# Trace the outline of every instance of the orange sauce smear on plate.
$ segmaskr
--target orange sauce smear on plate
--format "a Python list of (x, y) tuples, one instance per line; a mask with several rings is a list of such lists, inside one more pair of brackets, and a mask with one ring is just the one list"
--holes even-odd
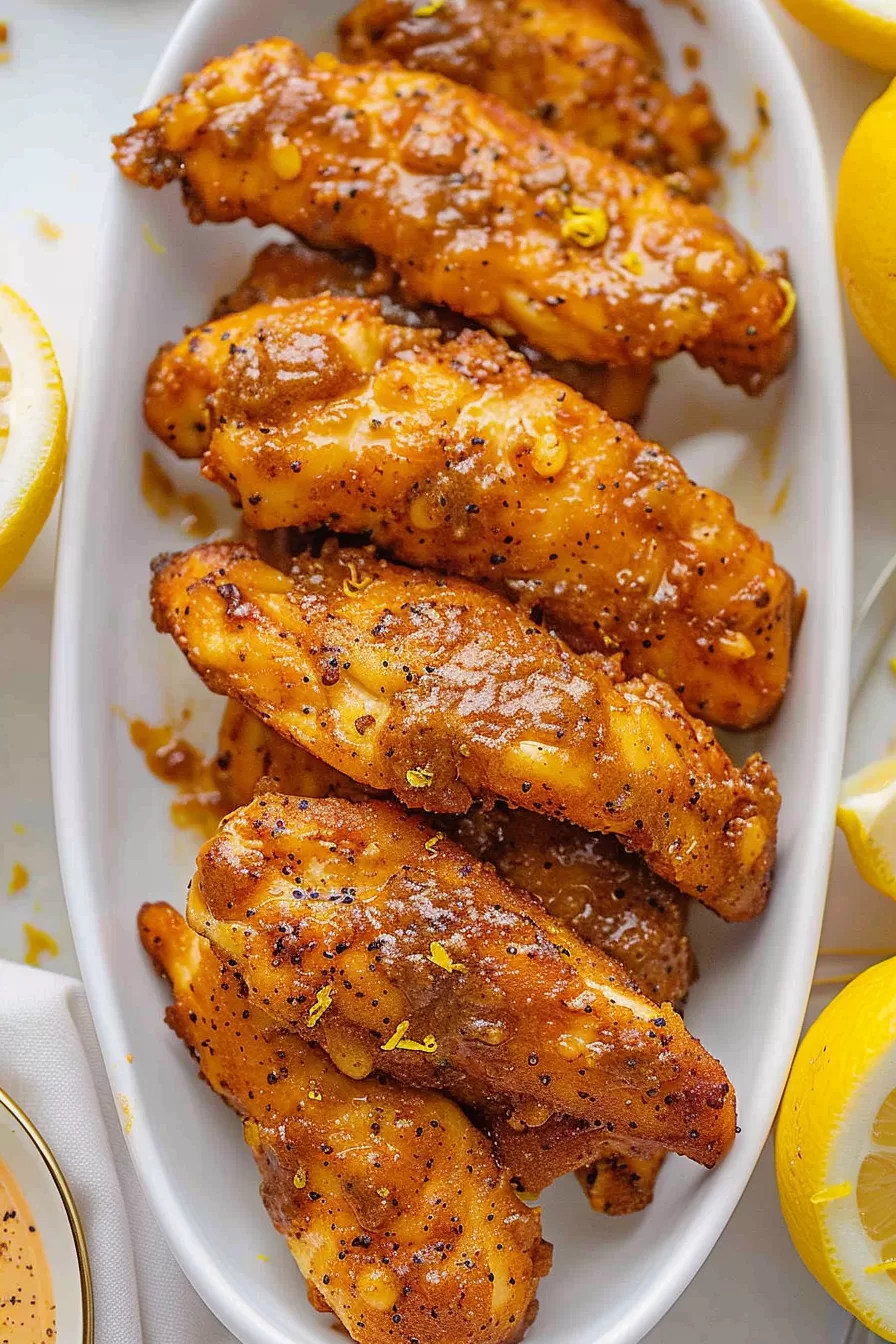
[(752, 163), (762, 146), (771, 126), (771, 119), (767, 94), (760, 88), (756, 88), (755, 93), (755, 102), (757, 121), (757, 127), (747, 144), (742, 150), (733, 150), (729, 156), (732, 164), (736, 166), (744, 166)]
[(171, 805), (171, 818), (178, 827), (198, 830), (205, 836), (212, 835), (225, 812), (213, 776), (211, 762), (194, 746), (181, 735), (189, 719), (189, 711), (184, 711), (178, 723), (153, 726), (138, 718), (128, 720), (131, 741), (143, 756), (148, 768), (155, 777), (177, 788), (178, 793)]
[(56, 1317), (52, 1281), (42, 1243), (23, 1193), (9, 1168), (0, 1160), (0, 1344), (47, 1344), (56, 1339)]

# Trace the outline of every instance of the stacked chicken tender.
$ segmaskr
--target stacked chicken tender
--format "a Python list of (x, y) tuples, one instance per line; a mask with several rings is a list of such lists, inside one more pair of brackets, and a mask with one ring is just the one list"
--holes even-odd
[(120, 169), (143, 186), (179, 181), (192, 220), (278, 222), (298, 237), (266, 248), (206, 323), (160, 351), (146, 377), (145, 418), (159, 439), (225, 489), (244, 516), (243, 540), (205, 544), (153, 562), (151, 613), (211, 690), (227, 698), (214, 769), (226, 817), (199, 855), (184, 917), (161, 903), (140, 911), (142, 942), (174, 992), (168, 1020), (199, 1060), (204, 1077), (242, 1117), (269, 1212), (307, 1278), (312, 1305), (335, 1312), (355, 1340), (508, 1344), (526, 1331), (549, 1259), (538, 1212), (518, 1199), (575, 1170), (594, 1208), (613, 1214), (642, 1210), (667, 1152), (713, 1167), (735, 1138), (735, 1096), (723, 1068), (687, 1030), (678, 1011), (697, 972), (684, 927), (690, 898), (734, 922), (759, 915), (771, 888), (779, 794), (771, 767), (757, 754), (735, 767), (709, 725), (751, 729), (772, 717), (786, 689), (798, 611), (792, 580), (725, 497), (692, 482), (674, 457), (633, 429), (658, 362), (684, 350), (754, 396), (785, 368), (793, 346), (795, 297), (781, 254), (759, 254), (703, 202), (722, 135), (703, 87), (672, 93), (644, 18), (623, 0), (502, 2), (365, 0), (339, 26), (346, 64), (273, 37), (211, 62), (115, 139)]

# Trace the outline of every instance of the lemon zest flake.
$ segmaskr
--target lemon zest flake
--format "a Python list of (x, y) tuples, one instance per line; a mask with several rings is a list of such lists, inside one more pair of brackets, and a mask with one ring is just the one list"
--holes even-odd
[(154, 253), (161, 256), (167, 255), (167, 248), (156, 239), (151, 230), (148, 222), (144, 222), (142, 230), (142, 234), (145, 242)]
[(332, 1003), (333, 991), (332, 985), (328, 984), (318, 990), (314, 1003), (308, 1013), (307, 1025), (311, 1028), (315, 1027)]
[(391, 1037), (380, 1047), (381, 1051), (390, 1052), (396, 1049), (433, 1053), (437, 1050), (438, 1046), (436, 1039), (431, 1035), (426, 1035), (423, 1041), (419, 1042), (406, 1038), (406, 1034), (409, 1029), (410, 1024), (407, 1019), (399, 1023)]
[(852, 1184), (848, 1181), (844, 1181), (837, 1184), (823, 1188), (810, 1196), (810, 1203), (817, 1205), (825, 1204), (848, 1196), (852, 1190)]
[(426, 788), (432, 785), (434, 777), (433, 772), (428, 767), (413, 767), (406, 772), (406, 779), (408, 784), (414, 788)]
[(263, 1253), (258, 1253), (256, 1258), (260, 1261), (265, 1263), (269, 1262), (269, 1256)]
[(389, 1052), (395, 1049), (403, 1039), (409, 1029), (410, 1024), (408, 1020), (400, 1022), (390, 1038), (380, 1047), (382, 1051)]
[(382, 1186), (377, 1188), (377, 1193), (380, 1197), (384, 1199), (389, 1197), (390, 1192), (389, 1187)]
[(293, 1186), (297, 1189), (302, 1189), (306, 1186), (307, 1180), (307, 1176), (304, 1169), (300, 1167), (296, 1172), (293, 1178)]
[(569, 206), (564, 210), (560, 223), (561, 236), (565, 239), (572, 241), (585, 248), (591, 248), (601, 245), (605, 240), (609, 231), (609, 221), (606, 211), (601, 207)]
[(627, 250), (620, 258), (621, 265), (632, 274), (639, 276), (644, 275), (644, 265), (642, 257), (636, 252), (632, 250)]
[(440, 835), (434, 835), (425, 842), (424, 848), (433, 853), (440, 842), (444, 837)]
[(454, 962), (448, 952), (441, 943), (434, 941), (430, 944), (430, 959), (436, 966), (449, 972), (464, 972), (468, 969), (464, 963)]
[(787, 326), (794, 314), (797, 304), (797, 298), (795, 290), (791, 282), (783, 277), (779, 277), (778, 284), (785, 297), (785, 308), (775, 324), (775, 330), (778, 331)]
[(347, 597), (351, 597), (359, 594), (365, 591), (373, 582), (373, 577), (368, 575), (363, 576), (359, 578), (356, 567), (354, 563), (349, 563), (349, 577), (343, 580), (343, 591)]
[(435, 14), (443, 7), (445, 0), (427, 0), (427, 2), (415, 8), (413, 12), (413, 17), (429, 17)]
[(407, 1038), (404, 1038), (397, 1043), (397, 1048), (401, 1050), (415, 1051), (427, 1053), (434, 1053), (438, 1048), (438, 1044), (436, 1039), (431, 1034), (427, 1034), (421, 1043)]
[(896, 1259), (891, 1259), (864, 1268), (865, 1275), (873, 1275), (896, 1270)]
[(314, 1088), (308, 1090), (308, 1096), (311, 1100), (316, 1101), (322, 1101), (322, 1095), (320, 1091)]

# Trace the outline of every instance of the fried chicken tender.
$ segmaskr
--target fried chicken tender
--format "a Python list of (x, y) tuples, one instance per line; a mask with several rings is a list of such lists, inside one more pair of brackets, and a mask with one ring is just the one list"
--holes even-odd
[(737, 521), (730, 499), (693, 483), (677, 459), (558, 382), (537, 375), (502, 342), (485, 332), (466, 332), (440, 346), (423, 330), (418, 350), (402, 330), (385, 323), (372, 302), (322, 297), (251, 308), (207, 324), (160, 354), (149, 371), (145, 403), (147, 422), (176, 448), (183, 432), (185, 449), (207, 442), (203, 474), (227, 488), (251, 528), (267, 530), (290, 526), (369, 534), (378, 546), (398, 558), (501, 587), (533, 608), (577, 651), (621, 651), (628, 675), (648, 672), (670, 682), (691, 712), (728, 727), (749, 728), (766, 721), (777, 709), (787, 684), (795, 616), (794, 582), (753, 530)]
[(202, 1077), (243, 1117), (244, 1133), (262, 1176), (261, 1195), (276, 1229), (284, 1235), (307, 1282), (311, 1304), (336, 1314), (353, 1339), (369, 1344), (390, 1344), (415, 1337), (423, 1344), (514, 1344), (535, 1316), (538, 1280), (550, 1267), (550, 1247), (540, 1239), (539, 1211), (525, 1208), (495, 1164), (488, 1145), (459, 1108), (443, 1096), (370, 1079), (362, 1089), (338, 1071), (319, 1049), (284, 1031), (246, 995), (244, 985), (170, 905), (159, 903), (143, 906), (138, 919), (141, 941), (159, 972), (171, 982), (174, 998), (165, 1019), (199, 1062)]
[(686, 349), (726, 380), (758, 393), (786, 367), (793, 345), (793, 295), (782, 259), (763, 258), (710, 209), (673, 194), (659, 181), (614, 156), (559, 137), (496, 99), (428, 73), (376, 65), (349, 67), (324, 54), (312, 61), (286, 38), (246, 46), (185, 79), (183, 91), (138, 114), (131, 130), (115, 138), (117, 163), (126, 177), (153, 188), (180, 180), (191, 220), (278, 222), (320, 247), (368, 246), (390, 260), (411, 300), (445, 305), (502, 333), (516, 335), (556, 359), (640, 367)]
[(339, 24), (342, 54), (348, 61), (396, 60), (406, 67), (432, 71), (499, 97), (558, 132), (572, 133), (596, 148), (611, 151), (645, 171), (659, 175), (677, 174), (694, 199), (701, 199), (719, 181), (709, 162), (724, 141), (724, 131), (713, 112), (705, 85), (696, 82), (686, 94), (674, 94), (662, 76), (662, 60), (644, 15), (621, 0), (448, 0), (432, 14), (412, 0), (362, 0)]
[(424, 822), (383, 801), (308, 800), (267, 793), (225, 818), (217, 835), (200, 850), (188, 897), (187, 919), (241, 975), (251, 994), (280, 1025), (322, 1045), (339, 1069), (358, 1080), (379, 1069), (405, 1083), (454, 1091), (468, 1086), (612, 1125), (650, 1152), (674, 1150), (707, 1166), (715, 1166), (734, 1140), (734, 1095), (723, 1069), (688, 1032), (669, 1004), (659, 1010), (628, 981), (619, 965), (583, 942), (547, 915), (541, 906)]
[[(279, 299), (292, 300), (312, 297), (324, 291), (345, 296), (378, 298), (383, 319), (401, 326), (437, 328), (445, 337), (455, 336), (472, 323), (446, 307), (423, 303), (411, 304), (395, 272), (364, 247), (336, 252), (315, 249), (298, 240), (287, 244), (270, 243), (255, 256), (249, 271), (233, 292), (220, 298), (212, 314), (213, 318)], [(535, 370), (549, 374), (605, 409), (613, 418), (635, 423), (643, 413), (654, 381), (653, 367), (610, 367), (555, 360), (519, 339), (511, 342)]]
[(211, 690), (241, 700), (281, 733), (363, 784), (392, 791), (409, 806), (437, 812), (466, 812), (474, 798), (495, 798), (618, 837), (663, 877), (731, 920), (757, 915), (768, 897), (779, 797), (772, 769), (756, 754), (736, 769), (707, 726), (689, 716), (671, 689), (651, 678), (618, 680), (612, 660), (576, 655), (504, 598), (464, 581), (394, 566), (360, 550), (299, 556), (292, 577), (266, 566), (244, 543), (210, 543), (155, 561), (151, 597), (156, 627), (171, 634)]
[[(435, 819), (470, 854), (495, 866), (501, 876), (538, 899), (547, 911), (586, 942), (616, 959), (642, 993), (657, 1003), (682, 1001), (696, 975), (695, 962), (685, 930), (685, 899), (610, 837), (599, 836), (555, 820), (498, 805), (490, 810), (475, 808), (464, 816)], [(219, 731), (218, 752), (212, 769), (225, 812), (249, 803), (259, 788), (308, 797), (365, 797), (362, 787), (280, 736), (237, 701), (228, 701)], [(578, 1177), (595, 1210), (612, 1216), (639, 1211), (650, 1203), (662, 1158), (638, 1156), (606, 1141), (593, 1129)], [(562, 1173), (554, 1159), (548, 1175), (537, 1135), (523, 1147), (508, 1126), (504, 1112), (493, 1106), (482, 1117), (510, 1171), (516, 1154), (522, 1165), (514, 1177), (521, 1189), (537, 1192)]]
[[(491, 809), (476, 807), (462, 817), (430, 818), (476, 858), (492, 864), (505, 880), (535, 896), (548, 912), (589, 944), (616, 958), (642, 993), (656, 1002), (681, 1003), (697, 975), (695, 961), (685, 930), (687, 900), (610, 836), (601, 836), (566, 823), (497, 804)], [(228, 701), (219, 730), (217, 754), (211, 770), (225, 813), (249, 803), (261, 787), (301, 797), (358, 799), (372, 796), (370, 791), (283, 737), (237, 701)]]

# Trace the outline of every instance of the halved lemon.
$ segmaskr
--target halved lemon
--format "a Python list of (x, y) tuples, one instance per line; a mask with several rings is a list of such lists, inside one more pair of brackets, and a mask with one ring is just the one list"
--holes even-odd
[(777, 1180), (782, 1210), (796, 1249), (809, 1270), (834, 1299), (885, 1340), (896, 1341), (896, 958), (868, 969), (840, 993), (813, 1024), (799, 1048), (780, 1108), (775, 1145)]
[(0, 285), (0, 587), (22, 562), (49, 514), (62, 477), (66, 443), (66, 402), (61, 376), (50, 339), (34, 311), (12, 290)]
[(782, 0), (785, 7), (798, 20), (823, 40), (864, 62), (888, 71), (896, 71), (896, 0), (856, 0), (852, 3), (847, 0)]
[(854, 129), (843, 156), (839, 174), (836, 217), (836, 244), (841, 277), (854, 317), (861, 330), (890, 372), (896, 377), (896, 231), (892, 225), (896, 211), (896, 79), (882, 95), (869, 106)]
[(854, 861), (862, 877), (871, 885), (896, 900), (896, 755), (871, 764), (842, 782), (836, 822), (844, 833)]

